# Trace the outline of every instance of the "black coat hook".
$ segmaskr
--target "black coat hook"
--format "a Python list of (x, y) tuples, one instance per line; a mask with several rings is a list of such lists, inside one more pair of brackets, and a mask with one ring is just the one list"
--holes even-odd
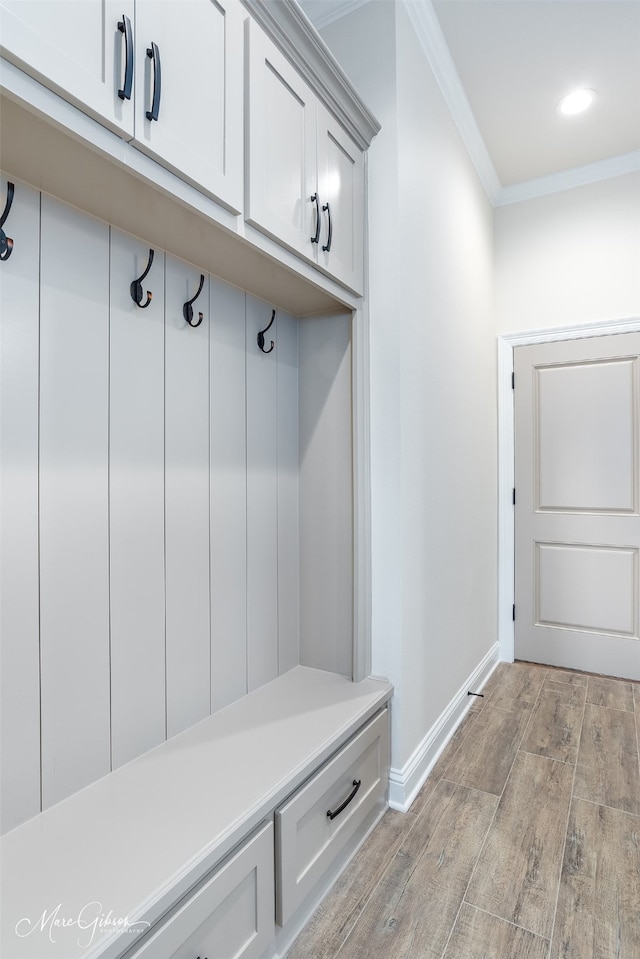
[(203, 288), (205, 276), (201, 274), (198, 290), (192, 298), (184, 303), (183, 308), (183, 315), (185, 320), (191, 327), (196, 328), (203, 322), (203, 313), (199, 312), (198, 317), (200, 318), (195, 322), (193, 322), (193, 309), (192, 304), (197, 299)]
[(3, 229), (2, 229), (11, 209), (13, 201), (15, 188), (13, 182), (7, 181), (7, 197), (5, 207), (0, 220), (0, 260), (5, 261), (10, 257), (13, 249), (14, 242), (12, 238), (7, 237)]
[(269, 349), (264, 349), (265, 340), (264, 335), (270, 328), (274, 321), (276, 315), (276, 311), (277, 310), (273, 309), (271, 319), (267, 327), (263, 331), (258, 332), (257, 337), (257, 343), (262, 352), (266, 354), (270, 353), (274, 348), (274, 342), (275, 341), (271, 340), (271, 344)]
[(148, 262), (144, 271), (141, 276), (130, 283), (130, 293), (131, 297), (138, 307), (145, 308), (150, 304), (153, 294), (147, 290), (147, 297), (145, 303), (142, 302), (143, 298), (142, 280), (147, 276), (153, 262), (154, 256), (154, 250), (150, 248)]

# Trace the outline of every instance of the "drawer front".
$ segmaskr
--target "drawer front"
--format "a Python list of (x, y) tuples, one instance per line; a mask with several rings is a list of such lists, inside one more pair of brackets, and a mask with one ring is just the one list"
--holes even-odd
[(258, 959), (273, 939), (274, 930), (273, 824), (269, 821), (225, 863), (220, 867), (178, 906), (161, 925), (142, 942), (129, 959), (194, 959), (197, 955), (205, 959)]
[(386, 707), (307, 783), (276, 811), (276, 920), (284, 926), (298, 906), (339, 855), (359, 827), (376, 806), (384, 802), (388, 777), (389, 733), (388, 711)]

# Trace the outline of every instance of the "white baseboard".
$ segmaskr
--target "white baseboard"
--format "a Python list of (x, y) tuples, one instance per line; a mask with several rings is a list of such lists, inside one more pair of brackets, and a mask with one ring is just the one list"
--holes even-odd
[(422, 740), (406, 764), (400, 769), (390, 768), (389, 806), (404, 813), (408, 810), (437, 760), (458, 726), (472, 705), (472, 698), (467, 695), (469, 690), (477, 691), (482, 688), (498, 664), (499, 644), (496, 642), (462, 686)]

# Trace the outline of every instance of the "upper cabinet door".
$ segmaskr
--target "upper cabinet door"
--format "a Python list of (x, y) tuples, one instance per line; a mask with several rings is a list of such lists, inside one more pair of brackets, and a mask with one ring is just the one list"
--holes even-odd
[(96, 117), (117, 133), (127, 138), (133, 135), (134, 118), (133, 99), (128, 99), (127, 81), (132, 76), (134, 0), (29, 0), (0, 0), (0, 51), (2, 55), (88, 113)]
[(254, 22), (249, 22), (248, 39), (249, 55), (248, 132), (248, 189), (246, 219), (252, 224), (308, 259), (315, 260), (316, 204), (312, 198), (316, 193), (316, 97), (287, 60)]
[(363, 292), (364, 202), (364, 154), (323, 106), (319, 104), (317, 131), (318, 192), (321, 199), (322, 226), (318, 247), (318, 263), (328, 272), (357, 293)]
[(243, 176), (243, 9), (237, 0), (183, 0), (179, 3), (168, 3), (163, 0), (136, 0), (136, 100), (135, 145), (237, 213), (242, 209)]

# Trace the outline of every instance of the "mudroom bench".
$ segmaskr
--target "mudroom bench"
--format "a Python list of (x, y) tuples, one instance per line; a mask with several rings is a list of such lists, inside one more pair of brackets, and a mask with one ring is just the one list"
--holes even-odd
[(7, 959), (86, 959), (254, 959), (283, 955), (321, 898), (387, 807), (390, 683), (372, 678), (356, 683), (334, 673), (298, 666), (14, 829), (2, 838), (2, 955)]

